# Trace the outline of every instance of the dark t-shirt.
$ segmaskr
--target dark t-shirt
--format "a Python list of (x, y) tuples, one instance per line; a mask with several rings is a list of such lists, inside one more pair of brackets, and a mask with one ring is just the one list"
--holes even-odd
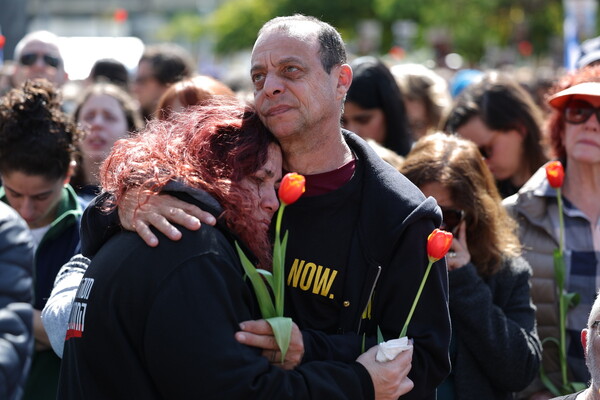
[(304, 196), (285, 210), (282, 223), (284, 232), (291, 227), (286, 254), (286, 269), (287, 273), (286, 286), (286, 315), (290, 315), (300, 328), (310, 328), (332, 334), (338, 332), (340, 311), (343, 306), (343, 291), (346, 267), (354, 230), (360, 213), (360, 194), (362, 175), (360, 163), (356, 162), (355, 173), (351, 180), (337, 189), (317, 196)]

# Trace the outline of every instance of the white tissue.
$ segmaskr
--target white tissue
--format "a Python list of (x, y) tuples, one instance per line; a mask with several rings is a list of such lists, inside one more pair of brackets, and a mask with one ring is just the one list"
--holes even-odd
[(412, 348), (412, 344), (407, 337), (401, 337), (403, 338), (393, 339), (379, 344), (378, 349), (376, 356), (376, 360), (379, 362), (384, 362), (393, 360), (397, 355), (403, 351), (407, 350)]

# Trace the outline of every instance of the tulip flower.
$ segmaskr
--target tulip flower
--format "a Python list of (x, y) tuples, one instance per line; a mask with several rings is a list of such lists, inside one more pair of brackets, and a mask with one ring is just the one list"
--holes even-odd
[(563, 207), (561, 190), (564, 180), (565, 173), (561, 161), (551, 161), (546, 164), (545, 168), (547, 180), (552, 188), (556, 189), (559, 223), (559, 248), (554, 250), (553, 258), (554, 264), (554, 270), (559, 308), (559, 326), (560, 338), (547, 338), (541, 343), (544, 344), (549, 341), (559, 344), (559, 360), (561, 372), (562, 387), (556, 388), (546, 375), (542, 369), (540, 372), (542, 381), (549, 390), (556, 396), (563, 395), (579, 391), (581, 388), (585, 388), (585, 385), (579, 382), (568, 382), (567, 365), (566, 330), (566, 317), (569, 308), (575, 306), (579, 300), (577, 293), (565, 293), (565, 286), (566, 268), (564, 260), (564, 224)]
[(564, 169), (560, 161), (552, 161), (547, 163), (545, 167), (547, 179), (551, 187), (556, 188), (561, 188), (563, 184), (564, 176)]
[(430, 262), (434, 262), (444, 257), (449, 250), (452, 243), (453, 237), (452, 233), (440, 229), (436, 229), (428, 236), (427, 249), (428, 257)]
[[(284, 316), (284, 292), (285, 284), (284, 279), (285, 271), (284, 262), (288, 236), (286, 231), (282, 241), (280, 232), (282, 217), (285, 207), (297, 201), (305, 190), (305, 177), (296, 173), (288, 173), (283, 177), (278, 193), (281, 205), (278, 210), (276, 225), (272, 272), (261, 269), (256, 269), (236, 243), (236, 247), (244, 270), (251, 282), (257, 297), (262, 316), (271, 326), (277, 343), (281, 352), (281, 362), (283, 363), (290, 343), (292, 323), (292, 319)], [(267, 288), (267, 283), (271, 290), (273, 297)]]
[(427, 242), (427, 253), (429, 262), (417, 293), (405, 323), (399, 336), (401, 338), (405, 336), (408, 328), (408, 326), (420, 297), (433, 263), (444, 257), (450, 248), (453, 238), (452, 233), (442, 230), (436, 228), (428, 237)]
[(280, 185), (278, 193), (281, 202), (285, 205), (289, 205), (294, 203), (305, 191), (305, 177), (296, 173), (287, 173), (283, 178)]

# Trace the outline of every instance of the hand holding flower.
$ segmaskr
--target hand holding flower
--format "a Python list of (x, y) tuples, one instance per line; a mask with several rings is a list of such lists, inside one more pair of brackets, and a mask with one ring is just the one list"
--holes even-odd
[[(262, 316), (271, 327), (280, 355), (281, 364), (284, 364), (292, 336), (293, 323), (291, 319), (283, 316), (284, 308), (284, 298), (285, 252), (288, 236), (287, 231), (281, 241), (281, 223), (283, 212), (286, 206), (298, 200), (305, 190), (305, 178), (301, 175), (294, 173), (288, 173), (283, 178), (278, 193), (281, 203), (277, 215), (275, 241), (273, 253), (273, 263), (272, 272), (260, 269), (256, 269), (236, 243), (236, 247), (244, 270), (251, 282), (257, 297)], [(271, 355), (278, 353), (272, 351)], [(272, 292), (274, 299), (270, 296)], [(271, 291), (267, 287), (267, 283)]]
[(379, 350), (377, 356), (377, 361), (386, 361), (394, 359), (396, 355), (405, 350), (412, 347), (412, 343), (409, 342), (406, 336), (407, 329), (418, 302), (433, 263), (444, 257), (452, 244), (453, 237), (452, 233), (441, 230), (436, 228), (428, 237), (427, 242), (427, 253), (429, 262), (413, 303), (398, 339), (395, 339), (385, 342), (379, 344)]

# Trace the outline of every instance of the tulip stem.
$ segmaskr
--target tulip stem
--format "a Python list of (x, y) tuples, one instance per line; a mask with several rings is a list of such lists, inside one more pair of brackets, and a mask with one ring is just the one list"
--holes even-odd
[(561, 189), (560, 187), (556, 189), (559, 214), (559, 251), (561, 256), (563, 255), (564, 247), (564, 224), (563, 207), (562, 200)]
[(286, 206), (286, 204), (282, 202), (281, 202), (278, 210), (276, 224), (276, 234), (277, 240), (281, 240), (280, 235), (281, 229), (281, 225), (283, 212)]
[(438, 260), (430, 259), (425, 273), (411, 308), (407, 318), (401, 331), (399, 338), (406, 336), (407, 328), (408, 330), (408, 325), (411, 319), (419, 299), (430, 271), (433, 263)]

